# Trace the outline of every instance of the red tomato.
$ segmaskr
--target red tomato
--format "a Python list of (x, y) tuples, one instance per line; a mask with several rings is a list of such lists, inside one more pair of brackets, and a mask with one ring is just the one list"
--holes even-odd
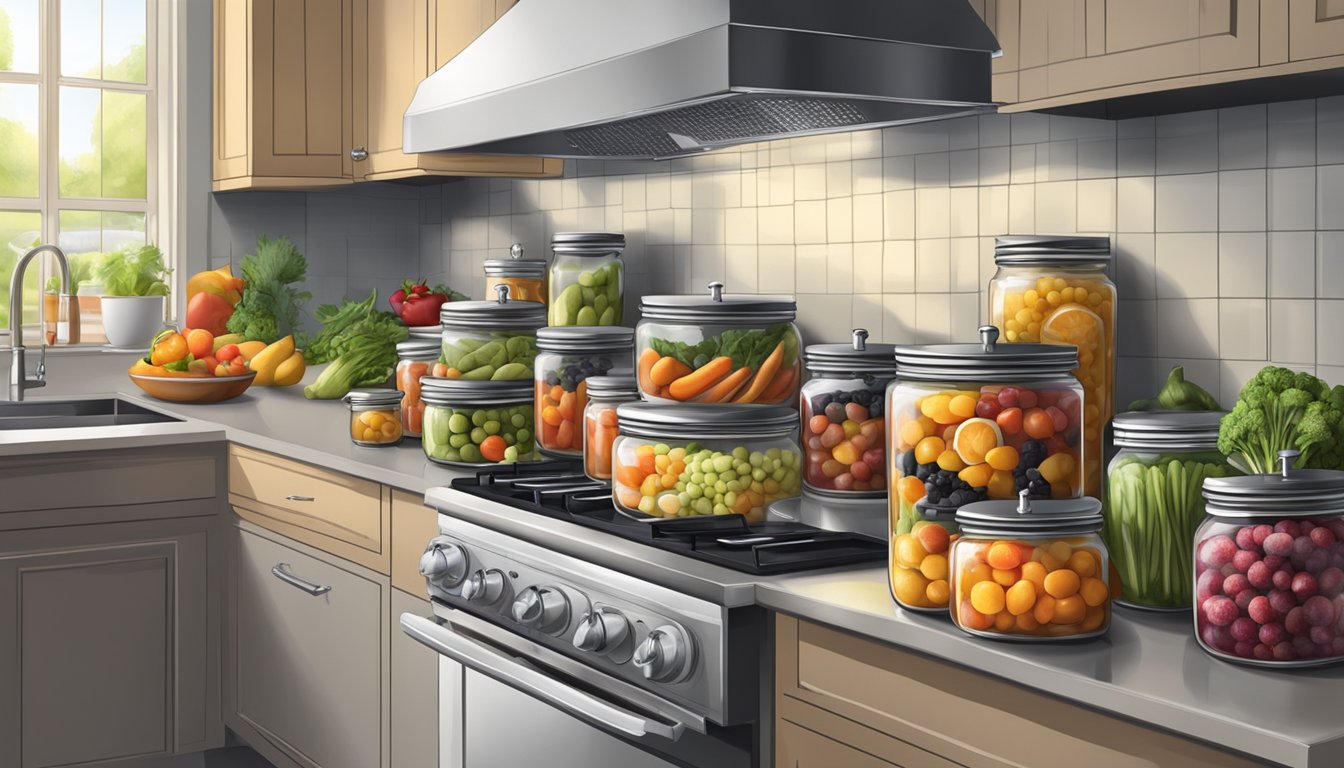
[(222, 335), (227, 333), (226, 323), (234, 311), (234, 307), (225, 299), (212, 293), (202, 292), (192, 297), (188, 303), (186, 317), (187, 327), (204, 329), (215, 335)]
[(482, 457), (489, 461), (496, 462), (503, 460), (507, 444), (501, 436), (497, 435), (492, 435), (485, 438), (480, 445), (480, 449)]

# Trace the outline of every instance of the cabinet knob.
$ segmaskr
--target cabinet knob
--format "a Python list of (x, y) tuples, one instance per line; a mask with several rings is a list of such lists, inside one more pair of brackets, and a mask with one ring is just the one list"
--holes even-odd
[(368, 152), (363, 146), (353, 148), (350, 152), (351, 161), (362, 161), (368, 159)]

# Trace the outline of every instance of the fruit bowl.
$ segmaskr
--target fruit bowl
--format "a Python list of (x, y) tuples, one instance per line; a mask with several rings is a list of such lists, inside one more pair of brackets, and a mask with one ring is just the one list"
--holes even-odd
[(240, 375), (224, 376), (158, 376), (130, 373), (130, 377), (135, 384), (151, 396), (162, 400), (181, 403), (211, 403), (225, 401), (238, 396), (248, 389), (256, 375), (253, 370)]

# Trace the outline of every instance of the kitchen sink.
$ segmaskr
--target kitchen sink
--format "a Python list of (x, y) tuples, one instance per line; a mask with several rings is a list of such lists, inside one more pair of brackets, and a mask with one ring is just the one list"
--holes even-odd
[(54, 429), (78, 427), (94, 427), (179, 422), (183, 419), (156, 412), (122, 399), (108, 398), (56, 401), (0, 402), (0, 430)]

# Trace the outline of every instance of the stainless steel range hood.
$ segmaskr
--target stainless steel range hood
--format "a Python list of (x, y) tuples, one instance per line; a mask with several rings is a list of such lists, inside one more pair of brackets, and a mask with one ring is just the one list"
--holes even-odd
[(403, 121), (406, 152), (450, 151), (478, 154), (535, 155), (575, 158), (660, 159), (690, 155), (714, 148), (783, 137), (856, 130), (952, 117), (990, 110), (990, 59), (998, 43), (965, 0), (522, 0), (467, 48), (420, 84)]

